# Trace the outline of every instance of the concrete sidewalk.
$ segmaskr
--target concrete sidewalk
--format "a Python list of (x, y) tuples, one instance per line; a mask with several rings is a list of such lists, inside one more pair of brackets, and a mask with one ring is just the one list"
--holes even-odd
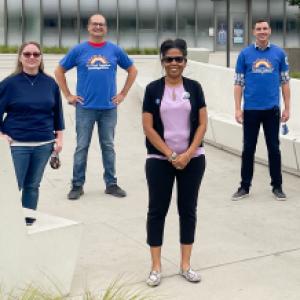
[[(243, 300), (298, 300), (300, 296), (300, 205), (299, 196), (300, 192), (299, 177), (284, 173), (284, 188), (289, 197), (287, 202), (274, 201), (269, 184), (270, 181), (267, 168), (261, 165), (255, 165), (255, 175), (250, 198), (235, 202), (231, 201), (231, 194), (237, 189), (240, 178), (240, 158), (206, 145), (207, 167), (199, 196), (197, 234), (192, 260), (193, 267), (201, 272), (203, 280), (200, 284), (190, 284), (178, 275), (180, 253), (179, 252), (178, 216), (174, 197), (166, 222), (163, 256), (163, 280), (161, 286), (150, 291), (164, 299)], [(83, 222), (84, 230), (80, 253), (73, 282), (72, 296), (79, 296), (87, 289), (94, 291), (105, 289), (122, 274), (129, 287), (149, 290), (144, 283), (150, 269), (150, 260), (149, 249), (145, 242), (146, 236), (147, 189), (144, 172), (145, 153), (144, 138), (141, 123), (141, 105), (134, 88), (119, 109), (119, 119), (116, 138), (117, 170), (119, 184), (128, 192), (128, 197), (120, 199), (104, 194), (103, 172), (96, 132), (90, 149), (84, 197), (77, 201), (69, 201), (66, 196), (69, 190), (75, 141), (74, 110), (73, 106), (65, 105), (66, 130), (61, 170), (53, 170), (48, 167), (41, 186), (39, 210), (55, 215)], [(69, 74), (72, 89), (75, 82), (74, 71)], [(119, 80), (121, 85), (124, 79), (124, 74), (120, 73)], [(47, 71), (51, 73), (54, 66), (50, 66)]]

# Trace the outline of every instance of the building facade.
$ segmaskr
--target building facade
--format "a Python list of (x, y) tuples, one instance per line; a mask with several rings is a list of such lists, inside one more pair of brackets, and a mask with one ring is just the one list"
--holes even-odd
[[(216, 52), (226, 50), (227, 34), (230, 34), (230, 49), (238, 51), (252, 41), (252, 22), (260, 18), (266, 18), (270, 20), (273, 34), (272, 41), (280, 46), (288, 48), (300, 48), (300, 10), (298, 6), (290, 6), (287, 0), (137, 0), (0, 0), (0, 45), (19, 45), (24, 41), (33, 40), (38, 41), (45, 46), (69, 47), (88, 38), (86, 28), (88, 17), (92, 14), (99, 12), (106, 16), (109, 28), (109, 39), (126, 48), (149, 48), (157, 47), (163, 39), (179, 37), (186, 39), (189, 47), (204, 47)], [(229, 16), (227, 19), (227, 1), (230, 3)], [(229, 26), (226, 25), (229, 19)]]

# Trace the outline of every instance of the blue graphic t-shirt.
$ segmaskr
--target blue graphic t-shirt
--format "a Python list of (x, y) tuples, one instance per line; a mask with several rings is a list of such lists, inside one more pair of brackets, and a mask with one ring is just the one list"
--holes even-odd
[(89, 42), (83, 42), (70, 50), (64, 58), (60, 61), (60, 65), (66, 70), (69, 70), (74, 67), (77, 67), (77, 86), (76, 90), (77, 94), (83, 98), (83, 103), (82, 107), (88, 109), (111, 109), (116, 107), (112, 102), (112, 97), (116, 95), (116, 76), (117, 66), (119, 66), (123, 69), (128, 69), (133, 63), (126, 53), (118, 46), (110, 42), (106, 42), (100, 47), (91, 45)]
[(242, 50), (238, 58), (236, 66), (236, 73), (237, 79), (241, 85), (245, 86), (244, 91), (244, 110), (263, 110), (272, 108), (280, 105), (280, 89), (281, 83), (288, 80), (288, 63), (286, 53), (279, 47), (270, 43), (270, 46), (263, 50), (255, 47), (255, 45), (251, 45)]

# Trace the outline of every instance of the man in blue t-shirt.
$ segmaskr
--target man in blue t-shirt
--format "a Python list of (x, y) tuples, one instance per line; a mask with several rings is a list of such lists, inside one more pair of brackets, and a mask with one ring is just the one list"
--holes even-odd
[[(254, 157), (260, 126), (263, 125), (264, 134), (268, 151), (269, 171), (271, 178), (272, 191), (277, 200), (286, 200), (286, 195), (282, 189), (281, 156), (279, 146), (279, 132), (280, 122), (287, 122), (290, 114), (290, 95), (288, 65), (287, 57), (284, 51), (279, 47), (268, 42), (272, 31), (267, 20), (258, 20), (254, 26), (253, 33), (256, 39), (255, 44), (249, 46), (243, 49), (238, 57), (236, 68), (234, 92), (235, 104), (235, 117), (237, 122), (243, 124), (243, 145), (241, 175), (242, 180), (237, 192), (233, 194), (232, 199), (237, 200), (248, 196), (251, 185), (253, 174)], [(280, 110), (280, 87), (282, 93), (284, 108)], [(242, 94), (244, 101), (242, 110), (241, 106)]]
[[(102, 154), (102, 159), (104, 170), (104, 179), (106, 186), (105, 193), (118, 197), (126, 197), (126, 192), (118, 186), (115, 170), (114, 134), (117, 121), (117, 106), (122, 103), (133, 83), (137, 75), (137, 71), (132, 61), (125, 52), (121, 48), (105, 39), (107, 32), (107, 25), (104, 16), (97, 14), (90, 16), (88, 22), (88, 26), (89, 40), (78, 45), (71, 49), (64, 58), (60, 61), (59, 65), (55, 71), (55, 76), (62, 91), (69, 104), (74, 105), (76, 109), (76, 124), (77, 144), (74, 159), (72, 187), (68, 195), (69, 200), (78, 200), (83, 193), (83, 186), (85, 182), (85, 177), (88, 151), (95, 122), (98, 127), (98, 133)], [(68, 87), (65, 74), (68, 70), (77, 67), (77, 80), (76, 95), (72, 94)], [(117, 94), (116, 79), (117, 65), (127, 71), (128, 75), (124, 85), (121, 91)]]

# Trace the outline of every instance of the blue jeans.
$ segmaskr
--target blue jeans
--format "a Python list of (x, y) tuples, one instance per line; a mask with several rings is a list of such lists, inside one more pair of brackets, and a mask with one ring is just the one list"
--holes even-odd
[(271, 185), (276, 188), (282, 187), (281, 159), (279, 135), (280, 119), (280, 111), (278, 107), (274, 107), (273, 109), (265, 110), (244, 110), (243, 135), (244, 137), (242, 157), (241, 176), (242, 179), (241, 186), (248, 191), (251, 185), (254, 169), (254, 158), (259, 130), (262, 123), (268, 153), (269, 171), (271, 179)]
[(117, 183), (117, 179), (115, 175), (115, 160), (114, 141), (115, 129), (117, 122), (117, 109), (99, 110), (85, 109), (78, 105), (76, 107), (76, 122), (77, 144), (74, 156), (73, 177), (72, 182), (73, 186), (83, 186), (85, 182), (85, 177), (88, 152), (93, 132), (94, 124), (97, 123), (98, 129), (98, 136), (102, 154), (102, 159), (104, 170), (103, 176), (106, 186), (112, 185)]
[(12, 146), (11, 151), (18, 183), (19, 189), (22, 190), (22, 206), (26, 208), (32, 209), (36, 210), (37, 206), (39, 194), (39, 187), (41, 182), (45, 167), (52, 152), (53, 148), (53, 142), (45, 145), (33, 147), (21, 146)]

